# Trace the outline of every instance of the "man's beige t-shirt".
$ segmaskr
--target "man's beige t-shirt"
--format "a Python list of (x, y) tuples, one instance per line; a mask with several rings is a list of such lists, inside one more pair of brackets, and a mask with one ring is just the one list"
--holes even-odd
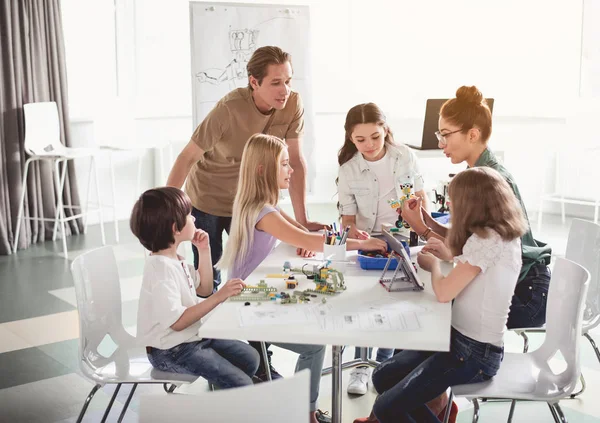
[[(188, 174), (185, 189), (194, 207), (199, 210), (212, 215), (230, 217), (236, 192), (242, 154), (247, 140), (254, 134), (263, 132), (271, 116), (270, 114), (265, 115), (258, 110), (253, 100), (250, 89), (246, 87), (233, 90), (220, 100), (197, 128), (190, 139), (205, 151), (203, 159), (197, 162)], [(302, 136), (304, 125), (304, 108), (299, 94), (292, 91), (284, 109), (276, 111), (271, 124), (266, 133), (284, 139), (294, 139)]]

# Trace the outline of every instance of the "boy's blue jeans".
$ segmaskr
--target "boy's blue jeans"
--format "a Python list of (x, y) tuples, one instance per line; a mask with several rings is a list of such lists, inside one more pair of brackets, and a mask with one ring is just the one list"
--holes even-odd
[(437, 418), (425, 404), (442, 394), (448, 387), (461, 384), (479, 383), (491, 379), (497, 372), (503, 357), (503, 348), (471, 339), (452, 328), (450, 352), (402, 351), (378, 366), (373, 372), (372, 381), (375, 388), (380, 395), (375, 402), (373, 410), (376, 417), (382, 423), (400, 422), (439, 423)]
[(252, 377), (258, 368), (259, 356), (255, 349), (243, 342), (234, 340), (203, 339), (195, 342), (181, 344), (166, 350), (152, 348), (148, 356), (150, 363), (159, 370), (169, 372), (189, 374), (202, 377), (211, 383), (222, 389), (244, 386), (253, 384)]

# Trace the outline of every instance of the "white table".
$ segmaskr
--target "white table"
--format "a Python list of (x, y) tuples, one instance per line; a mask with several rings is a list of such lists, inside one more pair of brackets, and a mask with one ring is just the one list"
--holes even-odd
[[(442, 304), (437, 301), (431, 289), (430, 273), (422, 271), (417, 272), (426, 289), (422, 292), (400, 292), (388, 293), (378, 282), (381, 271), (375, 270), (369, 271), (363, 270), (357, 264), (346, 264), (345, 279), (347, 291), (333, 296), (326, 296), (328, 305), (337, 311), (357, 310), (358, 306), (379, 301), (394, 299), (423, 307), (429, 311), (418, 314), (421, 330), (392, 332), (356, 331), (324, 331), (318, 323), (299, 325), (280, 325), (240, 326), (237, 308), (245, 307), (243, 302), (226, 301), (213, 312), (199, 330), (199, 337), (223, 339), (243, 339), (257, 341), (333, 345), (332, 374), (332, 423), (341, 423), (341, 346), (348, 345), (438, 351), (449, 351), (451, 314), (451, 303)], [(307, 270), (319, 261), (309, 261), (296, 256), (295, 248), (285, 244), (279, 244), (274, 250), (256, 270), (246, 279), (246, 283), (254, 285), (268, 274), (281, 274), (284, 261), (290, 261), (293, 267), (300, 267), (305, 263), (310, 263)], [(281, 291), (287, 292), (283, 279), (266, 279), (267, 283)], [(297, 291), (315, 287), (314, 283), (300, 275)], [(307, 307), (307, 304), (287, 304), (280, 307)], [(348, 255), (348, 261), (356, 262), (356, 254), (352, 251)], [(323, 296), (310, 299), (318, 304)], [(260, 307), (253, 303), (251, 307)]]

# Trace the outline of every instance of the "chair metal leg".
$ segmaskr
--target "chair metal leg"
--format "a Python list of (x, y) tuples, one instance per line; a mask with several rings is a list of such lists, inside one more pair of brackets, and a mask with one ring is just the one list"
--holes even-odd
[(76, 423), (81, 423), (89, 405), (93, 397), (98, 390), (101, 386), (102, 385), (96, 384), (92, 389), (88, 395), (81, 410)]
[(92, 163), (93, 157), (90, 157), (90, 165), (88, 175), (88, 181), (85, 202), (85, 209), (81, 209), (82, 213), (84, 213), (83, 218), (83, 234), (87, 233), (88, 221), (88, 214), (90, 207), (90, 196), (92, 177), (93, 176), (92, 171), (93, 171), (92, 167)]
[(96, 195), (98, 202), (98, 210), (100, 227), (101, 231), (101, 235), (102, 245), (106, 245), (104, 225), (102, 209), (102, 203), (100, 194), (99, 183), (98, 173), (97, 169), (96, 158), (94, 155), (92, 158), (94, 174)]
[(600, 361), (600, 352), (596, 345), (595, 341), (594, 340), (588, 332), (584, 333), (584, 336), (588, 339), (594, 350), (598, 360)]
[(560, 423), (560, 421), (556, 411), (551, 403), (547, 403), (548, 406), (555, 422), (558, 423)]
[(511, 402), (510, 411), (509, 409), (509, 414), (508, 418), (507, 423), (512, 423), (512, 421), (516, 404), (517, 401), (513, 399)]
[(59, 169), (60, 159), (53, 162), (54, 167), (55, 165), (54, 174), (54, 179), (55, 177), (54, 185), (56, 196), (57, 203), (56, 204), (56, 211), (53, 229), (52, 241), (56, 240), (58, 225), (58, 220), (60, 215), (59, 212), (59, 207), (62, 202), (62, 194), (60, 190), (60, 171)]
[(529, 340), (527, 335), (523, 330), (522, 332), (518, 332), (520, 336), (522, 336), (524, 340), (523, 354), (528, 352), (529, 342)]
[(176, 388), (176, 385), (172, 384), (169, 385), (171, 386), (167, 386), (170, 384), (164, 383), (163, 384), (163, 389), (164, 389), (166, 393), (171, 394), (169, 393), (173, 393)]
[(475, 397), (475, 399), (473, 399), (474, 410), (472, 423), (477, 423), (479, 419), (479, 412), (480, 410), (478, 401)]
[(567, 422), (567, 420), (558, 402), (555, 404), (554, 405), (554, 409), (555, 409), (560, 420), (560, 422), (568, 423)]
[(118, 423), (121, 423), (123, 419), (128, 407), (131, 400), (138, 385), (137, 383), (134, 383), (131, 390), (129, 395), (122, 409), (122, 411), (118, 419)]
[(122, 384), (118, 383), (116, 388), (114, 392), (102, 418), (101, 423), (107, 422), (106, 421), (106, 420), (109, 414), (113, 404), (119, 391)]
[(553, 415), (557, 423), (568, 423), (568, 422), (558, 402), (553, 404), (549, 404), (549, 405), (553, 411)]
[(448, 423), (451, 412), (454, 395), (452, 391), (453, 390), (450, 390), (450, 394), (448, 399), (448, 403), (445, 411), (443, 423)]
[(20, 231), (23, 220), (25, 196), (27, 191), (27, 178), (28, 174), (29, 166), (33, 159), (28, 159), (25, 164), (23, 174), (22, 185), (22, 189), (17, 220), (17, 224), (13, 244), (13, 253), (16, 253), (18, 246)]
[[(65, 223), (66, 215), (65, 216), (64, 199), (63, 204), (61, 208), (61, 222), (60, 220), (62, 235), (62, 240), (63, 250), (66, 259), (68, 257), (67, 246), (67, 236)], [(68, 166), (68, 161), (64, 160), (63, 163), (63, 168), (61, 178), (61, 184), (60, 188), (61, 192), (61, 201), (62, 199), (62, 194), (64, 191), (65, 182)]]
[(270, 368), (270, 364), (268, 358), (268, 354), (265, 342), (260, 342), (261, 346), (261, 351), (265, 369), (266, 374), (269, 381), (272, 381), (272, 377)]
[(582, 385), (580, 390), (577, 392), (570, 395), (570, 398), (573, 399), (582, 394), (586, 389), (586, 384), (585, 379), (583, 373), (581, 373), (580, 378), (581, 385)]
[[(56, 207), (56, 213), (52, 240), (55, 241), (57, 233), (57, 228), (60, 223), (62, 235), (62, 239), (63, 253), (66, 259), (68, 259), (68, 254), (66, 238), (67, 238), (65, 223), (65, 216), (63, 200), (64, 185), (67, 171), (67, 160), (57, 160), (55, 163), (55, 169), (57, 180), (57, 195), (58, 197)], [(63, 169), (61, 174), (60, 165), (61, 161), (63, 164)]]

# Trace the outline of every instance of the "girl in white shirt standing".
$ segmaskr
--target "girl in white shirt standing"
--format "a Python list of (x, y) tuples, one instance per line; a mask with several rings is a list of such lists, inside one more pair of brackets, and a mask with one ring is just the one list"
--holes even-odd
[[(200, 339), (197, 333), (203, 318), (219, 304), (231, 296), (239, 294), (245, 285), (240, 279), (232, 279), (213, 294), (213, 277), (209, 238), (206, 232), (195, 228), (190, 199), (183, 191), (172, 187), (164, 187), (148, 190), (142, 194), (134, 206), (130, 221), (131, 230), (145, 248), (152, 251), (145, 264), (138, 310), (137, 338), (145, 344), (149, 360), (153, 367), (163, 371), (201, 376), (218, 387), (229, 388), (250, 385), (259, 363), (259, 357), (254, 348), (240, 341), (232, 340)], [(191, 241), (200, 253), (198, 271), (177, 254), (177, 248), (182, 241)], [(198, 298), (197, 294), (208, 299)]]
[[(412, 185), (412, 192), (422, 199), (426, 208), (428, 201), (423, 187), (424, 183), (419, 170), (415, 154), (406, 146), (394, 142), (392, 132), (381, 109), (375, 103), (366, 103), (353, 106), (347, 114), (345, 125), (345, 137), (344, 144), (338, 154), (339, 170), (338, 179), (339, 211), (343, 228), (350, 226), (349, 238), (368, 239), (371, 233), (380, 233), (382, 224), (387, 223), (395, 223), (399, 216), (387, 201), (394, 199), (398, 200), (403, 196), (402, 187), (407, 184)], [(361, 395), (367, 392), (369, 376), (369, 368), (360, 366), (352, 371), (347, 393)], [(393, 349), (378, 348), (376, 360), (382, 362), (392, 356)], [(355, 348), (355, 358), (360, 358), (360, 349)], [(368, 350), (371, 357), (372, 349)]]
[(521, 207), (510, 186), (498, 172), (490, 168), (476, 167), (464, 171), (455, 176), (449, 187), (452, 221), (447, 240), (447, 248), (442, 251), (436, 244), (436, 254), (457, 264), (446, 277), (441, 272), (439, 260), (424, 248), (418, 257), (419, 267), (431, 273), (433, 291), (440, 302), (453, 302), (452, 323), (450, 352), (401, 351), (373, 371), (373, 384), (380, 395), (373, 406), (374, 418), (358, 419), (354, 422), (439, 422), (442, 414), (438, 418), (426, 404), (444, 393), (449, 386), (482, 382), (490, 379), (497, 373), (503, 356), (503, 338), (512, 298), (521, 267), (521, 237), (528, 228)]

